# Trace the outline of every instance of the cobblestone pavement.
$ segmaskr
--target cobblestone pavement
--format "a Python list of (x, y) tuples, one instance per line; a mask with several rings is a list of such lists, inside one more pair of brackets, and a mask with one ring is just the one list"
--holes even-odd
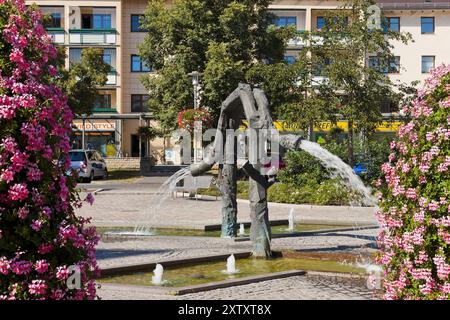
[(123, 299), (138, 300), (170, 300), (174, 299), (181, 300), (359, 300), (376, 299), (374, 292), (368, 289), (363, 285), (357, 285), (347, 284), (338, 279), (314, 275), (306, 275), (266, 281), (244, 285), (178, 296), (169, 295), (170, 290), (164, 290), (147, 287), (111, 285), (103, 285), (99, 292), (100, 298), (108, 300), (119, 300)]
[[(373, 294), (364, 285), (338, 280), (328, 277), (319, 277), (309, 273), (307, 275), (274, 280), (180, 296), (169, 295), (167, 289), (161, 288), (106, 284), (99, 290), (100, 297), (106, 299), (294, 299), (371, 299)], [(162, 261), (220, 254), (230, 254), (236, 252), (251, 251), (250, 241), (238, 242), (228, 239), (201, 237), (152, 236), (139, 238), (103, 238), (97, 249), (98, 264), (103, 268), (128, 264), (158, 262)], [(93, 207), (86, 205), (76, 213), (93, 218), (93, 224), (100, 226), (134, 226), (148, 209), (152, 195), (163, 180), (161, 177), (157, 182), (146, 177), (133, 184), (111, 184), (108, 190), (108, 185), (96, 184), (105, 190), (98, 193)], [(372, 251), (375, 245), (374, 238), (379, 231), (375, 229), (360, 230), (356, 229), (350, 231), (332, 232), (314, 235), (272, 239), (272, 250), (293, 250), (317, 252), (340, 252), (362, 254)], [(197, 201), (186, 198), (169, 199), (153, 219), (154, 226), (165, 227), (178, 227), (201, 228), (209, 224), (221, 224), (220, 201), (210, 197), (205, 197)], [(358, 208), (276, 204), (272, 202), (269, 206), (271, 220), (287, 219), (290, 208), (295, 208), (296, 222), (340, 223), (358, 225), (375, 222), (374, 215), (374, 208)], [(247, 200), (239, 200), (239, 222), (249, 222), (249, 206)]]
[[(92, 206), (86, 205), (77, 210), (77, 214), (86, 217), (91, 217), (94, 224), (98, 226), (133, 226), (142, 221), (156, 227), (177, 227), (200, 228), (208, 225), (221, 223), (221, 204), (220, 197), (217, 201), (214, 197), (204, 197), (198, 200), (186, 198), (167, 199), (163, 204), (157, 214), (144, 221), (145, 212), (150, 212), (151, 200), (154, 195), (131, 190), (127, 193), (111, 193), (105, 191), (95, 194), (95, 201)], [(339, 223), (360, 225), (376, 223), (373, 207), (318, 206), (269, 203), (270, 220), (287, 219), (291, 208), (295, 209), (295, 218), (297, 222), (304, 222)], [(249, 202), (245, 200), (238, 200), (238, 222), (250, 222)]]

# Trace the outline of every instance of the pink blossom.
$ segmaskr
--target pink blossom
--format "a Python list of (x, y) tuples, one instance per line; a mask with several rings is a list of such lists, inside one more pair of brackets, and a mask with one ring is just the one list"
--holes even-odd
[(11, 264), (11, 268), (12, 272), (18, 275), (22, 275), (30, 273), (32, 269), (32, 263), (28, 261), (23, 260), (19, 260), (12, 263)]
[(29, 208), (27, 207), (23, 207), (19, 209), (18, 208), (17, 214), (19, 217), (19, 218), (23, 220), (24, 219), (28, 216), (29, 212)]
[(6, 257), (2, 256), (4, 257), (0, 257), (0, 274), (7, 275), (9, 273), (10, 265), (9, 261)]
[(28, 285), (28, 290), (30, 294), (39, 295), (44, 295), (46, 294), (47, 286), (45, 281), (43, 280), (32, 280), (32, 283)]
[(46, 260), (37, 260), (35, 264), (35, 270), (39, 273), (41, 274), (47, 272), (48, 269), (50, 265), (49, 264)]
[(8, 183), (12, 181), (13, 181), (14, 177), (14, 172), (10, 170), (5, 170), (1, 173), (0, 178), (0, 179)]
[(16, 184), (12, 186), (9, 190), (9, 198), (14, 201), (21, 201), (25, 200), (28, 196), (29, 192), (25, 184), (21, 183), (22, 184)]
[(54, 247), (53, 246), (52, 244), (41, 244), (38, 250), (38, 253), (42, 255), (46, 254), (52, 251)]
[(33, 220), (31, 226), (32, 229), (37, 232), (41, 230), (43, 224), (42, 221), (38, 220)]
[(57, 267), (57, 271), (56, 275), (57, 279), (62, 280), (64, 280), (68, 278), (69, 276), (69, 271), (67, 267), (67, 266), (63, 265), (65, 266), (61, 266)]
[(417, 194), (415, 189), (413, 188), (408, 188), (406, 192), (406, 197), (409, 199), (416, 200), (417, 198)]

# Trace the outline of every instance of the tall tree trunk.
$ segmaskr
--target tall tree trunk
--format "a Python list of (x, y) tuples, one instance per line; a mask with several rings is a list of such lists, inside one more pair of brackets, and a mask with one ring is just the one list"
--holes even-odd
[(349, 166), (353, 168), (354, 166), (354, 143), (353, 138), (354, 140), (353, 122), (350, 120), (348, 120), (348, 140), (347, 138), (348, 146), (348, 162)]
[(310, 123), (308, 130), (308, 139), (309, 141), (313, 141), (314, 139), (313, 140), (314, 132), (314, 127), (313, 123)]

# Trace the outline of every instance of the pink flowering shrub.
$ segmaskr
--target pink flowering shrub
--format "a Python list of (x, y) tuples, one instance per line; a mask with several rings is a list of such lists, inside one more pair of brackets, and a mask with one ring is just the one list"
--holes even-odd
[[(74, 208), (81, 206), (82, 202), (75, 191), (76, 179), (64, 175), (70, 164), (69, 154), (72, 114), (67, 104), (67, 98), (54, 83), (57, 53), (41, 22), (42, 16), (38, 10), (26, 7), (23, 0), (0, 0), (0, 299), (96, 299), (96, 285), (93, 279), (99, 272), (95, 257), (95, 247), (98, 241), (95, 228), (86, 226), (89, 221), (75, 216)], [(67, 279), (74, 273), (70, 270), (79, 270), (81, 287), (67, 286)]]
[(450, 66), (443, 65), (434, 70), (411, 107), (405, 107), (404, 112), (410, 115), (411, 120), (400, 128), (397, 141), (391, 143), (392, 152), (387, 163), (382, 166), (384, 180), (376, 181), (380, 191), (380, 209), (377, 213), (377, 217), (384, 229), (379, 235), (378, 239), (381, 250), (378, 261), (384, 268), (384, 290), (386, 299), (450, 299), (450, 293), (450, 122)]

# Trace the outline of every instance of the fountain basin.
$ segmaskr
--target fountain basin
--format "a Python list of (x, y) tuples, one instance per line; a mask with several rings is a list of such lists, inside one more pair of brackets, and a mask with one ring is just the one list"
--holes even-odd
[[(97, 230), (104, 238), (111, 237), (130, 237), (153, 236), (187, 236), (210, 237), (221, 237), (220, 225), (213, 229), (214, 226), (206, 226), (209, 227), (204, 229), (174, 228), (155, 228), (148, 232), (135, 233), (132, 227), (120, 227), (114, 228), (102, 227), (98, 227)], [(297, 223), (291, 231), (287, 225), (275, 225), (270, 228), (273, 235), (278, 235), (282, 236), (291, 234), (296, 235), (303, 233), (315, 232), (342, 231), (355, 230), (353, 226), (342, 224), (343, 225), (325, 224), (314, 224)], [(245, 224), (244, 235), (237, 235), (244, 238), (249, 236), (250, 232), (250, 224)], [(363, 228), (378, 228), (378, 226), (366, 225), (356, 227), (356, 229)]]
[[(247, 283), (262, 281), (268, 277), (272, 279), (278, 277), (284, 277), (303, 274), (308, 270), (317, 271), (358, 274), (365, 275), (365, 270), (348, 261), (352, 260), (352, 255), (344, 255), (340, 257), (335, 254), (320, 254), (303, 254), (284, 252), (277, 252), (277, 258), (267, 260), (249, 258), (250, 253), (235, 253), (237, 273), (229, 274), (223, 272), (226, 268), (226, 261), (229, 256), (225, 255), (204, 257), (173, 261), (160, 262), (164, 267), (164, 283), (160, 286), (172, 288), (184, 288), (193, 286), (198, 290), (202, 288), (215, 288), (223, 282), (229, 286)], [(98, 281), (102, 283), (147, 286), (154, 286), (151, 281), (155, 264), (147, 264), (104, 269), (102, 273), (103, 277)]]

